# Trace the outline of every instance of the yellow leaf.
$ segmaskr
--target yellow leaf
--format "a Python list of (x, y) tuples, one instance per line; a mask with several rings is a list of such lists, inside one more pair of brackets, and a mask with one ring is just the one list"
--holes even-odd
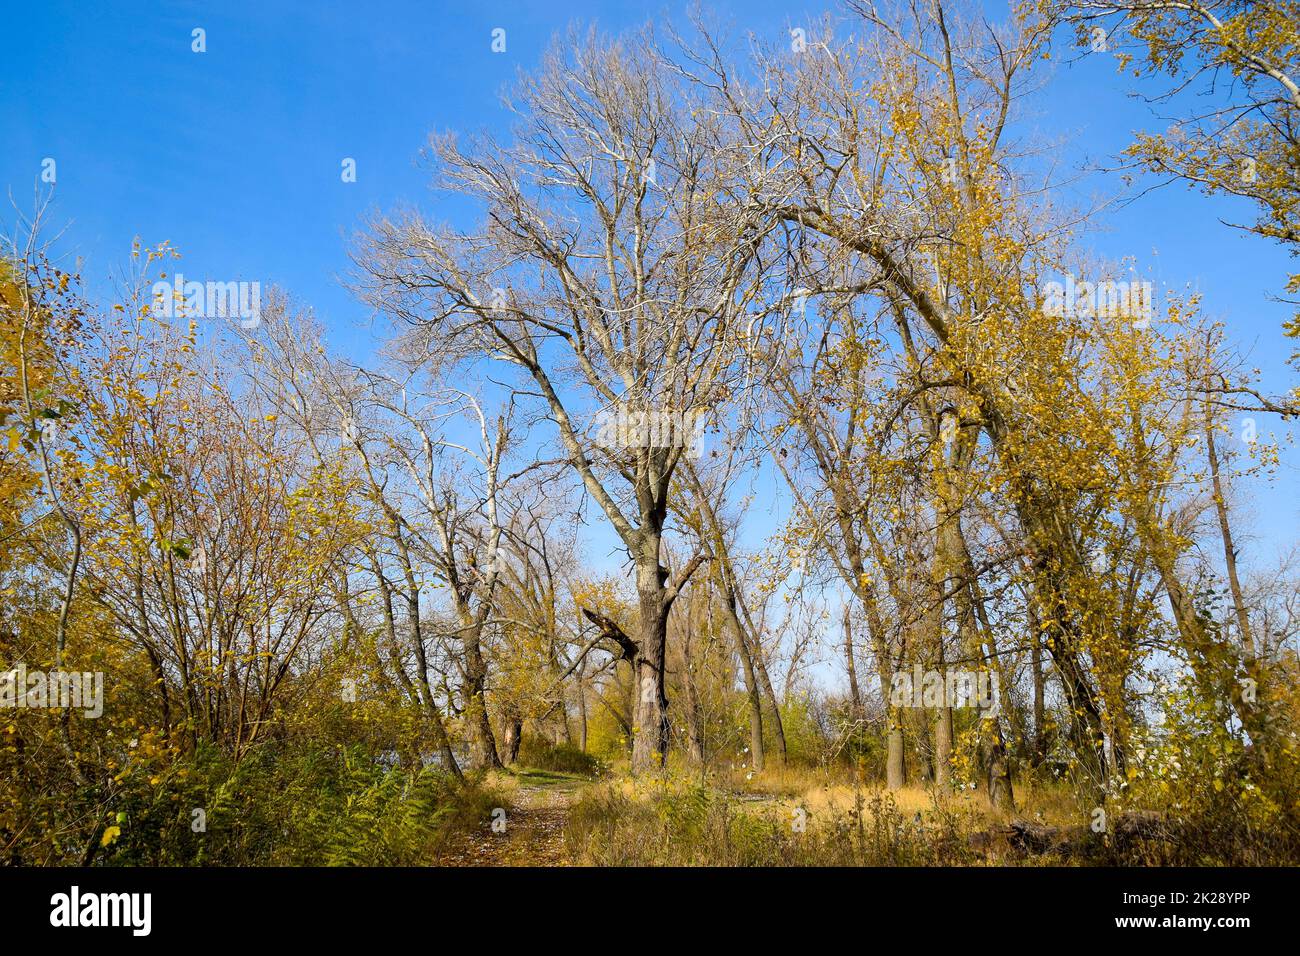
[(115, 826), (111, 826), (106, 828), (101, 838), (101, 846), (106, 847), (112, 843), (121, 833), (120, 827)]

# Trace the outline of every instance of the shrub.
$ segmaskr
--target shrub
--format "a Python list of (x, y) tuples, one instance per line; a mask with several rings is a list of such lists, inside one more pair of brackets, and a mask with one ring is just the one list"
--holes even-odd
[[(211, 748), (204, 748), (149, 786), (121, 794), (114, 804), (117, 832), (100, 852), (97, 862), (109, 865), (409, 865), (436, 863), (450, 836), (479, 824), (501, 800), (474, 781), (461, 782), (432, 768), (394, 768), (358, 748), (276, 753), (269, 748), (233, 766), (227, 756)], [(196, 832), (194, 810), (202, 810), (203, 829)]]
[(603, 773), (603, 765), (597, 757), (569, 744), (550, 745), (535, 738), (526, 738), (521, 742), (519, 761), (522, 765), (541, 770), (595, 777)]

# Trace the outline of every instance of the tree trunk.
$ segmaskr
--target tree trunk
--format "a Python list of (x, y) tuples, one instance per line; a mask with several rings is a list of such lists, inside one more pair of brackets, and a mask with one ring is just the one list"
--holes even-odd
[(723, 528), (711, 501), (692, 465), (688, 461), (684, 468), (685, 475), (693, 490), (702, 520), (699, 530), (702, 539), (707, 539), (713, 552), (710, 564), (711, 577), (719, 592), (726, 620), (731, 632), (741, 666), (750, 713), (750, 745), (751, 765), (755, 771), (761, 771), (766, 763), (763, 735), (762, 700), (754, 659), (757, 652), (751, 645), (737, 610), (738, 599), (735, 573)]
[(478, 769), (499, 769), (503, 766), (499, 757), (485, 702), (486, 666), (481, 652), (480, 631), (477, 625), (471, 625), (464, 635), (464, 647), (466, 675), (462, 690), (465, 702), (465, 719), (471, 754), (471, 765)]
[(1237, 567), (1237, 550), (1234, 544), (1220, 471), (1219, 460), (1215, 443), (1213, 427), (1206, 426), (1207, 448), (1215, 506), (1223, 545), (1226, 571), (1239, 632), (1248, 660), (1252, 660), (1257, 656)]
[(396, 517), (390, 514), (390, 523), (393, 529), (391, 539), (397, 545), (396, 549), (407, 586), (406, 602), (408, 620), (418, 673), (416, 683), (433, 731), (434, 743), (438, 750), (445, 768), (457, 779), (463, 779), (463, 774), (455, 758), (438, 703), (429, 679), (429, 668), (423, 638), (422, 623), (419, 606), (419, 589), (406, 544)]
[(1048, 745), (1045, 723), (1045, 678), (1042, 655), (1041, 636), (1036, 618), (1031, 609), (1029, 617), (1031, 629), (1031, 664), (1033, 688), (1033, 725), (1034, 729), (1031, 756), (1031, 766), (1036, 768), (1041, 765), (1046, 758)]
[[(952, 709), (945, 703), (935, 711), (933, 723), (934, 733), (934, 784), (939, 791), (945, 793), (951, 789), (951, 760), (953, 736)], [(940, 672), (945, 682), (945, 695), (947, 678), (946, 669), (941, 668)]]
[(1010, 812), (1014, 810), (1014, 794), (1009, 762), (1004, 739), (1000, 724), (1000, 717), (990, 718), (993, 723), (988, 759), (988, 780), (987, 787), (990, 804), (996, 809)]
[(849, 685), (851, 713), (855, 721), (860, 719), (864, 712), (863, 704), (857, 677), (854, 651), (852, 637), (851, 614), (850, 604), (846, 603), (844, 608), (842, 625), (846, 666)]
[(588, 720), (586, 696), (586, 685), (583, 677), (586, 666), (586, 659), (584, 658), (578, 670), (577, 692), (579, 716), (579, 745), (582, 752), (586, 754), (588, 747)]
[(633, 669), (634, 680), (633, 741), (631, 768), (634, 773), (646, 771), (663, 765), (668, 750), (669, 736), (665, 674), (668, 614), (665, 589), (666, 575), (658, 559), (657, 539), (648, 560), (643, 559), (637, 570), (641, 633)]
[(926, 711), (920, 708), (912, 708), (907, 710), (911, 719), (915, 744), (919, 779), (924, 783), (934, 783), (934, 769), (932, 756), (931, 733), (931, 728)]
[(946, 663), (944, 624), (944, 598), (948, 585), (948, 578), (944, 556), (945, 549), (942, 530), (940, 529), (932, 573), (933, 603), (929, 617), (929, 637), (935, 652), (936, 669), (943, 683), (943, 694), (941, 703), (933, 715), (933, 735), (934, 745), (933, 758), (934, 786), (942, 793), (949, 792), (951, 785), (951, 755), (953, 739), (952, 711), (947, 696), (948, 679)]
[(1260, 662), (1238, 573), (1237, 562), (1237, 550), (1233, 537), (1220, 470), (1220, 466), (1212, 423), (1206, 423), (1207, 451), (1211, 473), (1213, 494), (1223, 547), (1226, 571), (1238, 629), (1243, 649), (1246, 674), (1255, 685), (1249, 694), (1238, 684), (1234, 694), (1243, 723), (1258, 751), (1267, 759), (1266, 723), (1260, 715), (1257, 703), (1260, 697), (1264, 675)]
[(985, 669), (998, 679), (997, 712), (980, 714), (981, 736), (985, 742), (986, 768), (986, 790), (991, 805), (996, 809), (1008, 812), (1014, 811), (1014, 793), (1000, 710), (1010, 700), (1009, 685), (1003, 694), (1003, 672), (995, 643), (995, 636), (989, 620), (973, 562), (959, 522), (953, 530), (962, 556), (963, 584), (956, 597), (961, 625), (968, 650), (983, 657)]
[(736, 646), (741, 665), (750, 714), (750, 746), (753, 770), (762, 772), (765, 764), (761, 693), (752, 654), (742, 625), (736, 611), (733, 594), (729, 597), (724, 592), (723, 601), (724, 609)]
[(901, 709), (889, 707), (888, 714), (886, 780), (887, 788), (891, 790), (902, 789), (906, 784), (905, 744)]
[[(895, 705), (891, 693), (896, 662), (884, 632), (884, 625), (872, 592), (863, 588), (860, 593), (865, 608), (868, 632), (874, 650), (880, 682), (887, 727), (886, 732), (886, 785), (889, 790), (900, 789), (906, 785), (906, 772), (904, 726), (906, 709)], [(850, 669), (851, 691), (855, 716), (863, 712), (852, 661), (852, 650), (849, 633), (850, 615), (846, 607), (844, 619), (846, 648)]]
[(774, 692), (761, 643), (760, 631), (755, 627), (747, 606), (742, 598), (738, 594), (737, 602), (747, 627), (747, 633), (750, 637), (751, 656), (762, 695), (768, 706), (768, 717), (767, 726), (771, 728), (773, 734), (778, 764), (785, 765), (787, 758), (787, 746), (779, 703)]
[(695, 683), (692, 658), (693, 646), (693, 621), (688, 620), (685, 636), (681, 643), (681, 653), (682, 659), (680, 684), (685, 703), (684, 710), (687, 745), (689, 758), (695, 765), (702, 768), (705, 761), (705, 752), (700, 704)]
[(512, 765), (518, 762), (522, 733), (522, 720), (517, 712), (512, 711), (506, 716), (503, 743), (506, 763)]

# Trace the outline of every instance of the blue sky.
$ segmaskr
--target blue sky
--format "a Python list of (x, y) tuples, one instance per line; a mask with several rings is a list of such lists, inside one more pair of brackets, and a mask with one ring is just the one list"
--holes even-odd
[[(357, 2), (88, 3), (71, 0), (0, 0), (0, 184), (29, 212), (44, 157), (57, 161), (55, 222), (66, 225), (61, 251), (86, 258), (85, 274), (93, 284), (123, 263), (137, 234), (149, 245), (168, 239), (184, 253), (181, 272), (276, 283), (315, 308), (335, 344), (360, 358), (379, 340), (367, 313), (337, 281), (348, 268), (347, 238), (368, 211), (415, 203), (437, 218), (454, 219), (464, 211), (431, 195), (416, 159), (430, 130), (501, 128), (498, 93), (519, 69), (533, 66), (554, 33), (574, 22), (593, 22), (610, 31), (685, 13), (686, 4), (618, 2), (523, 3)], [(1280, 393), (1296, 380), (1284, 362), (1292, 347), (1279, 330), (1289, 310), (1269, 300), (1295, 265), (1279, 247), (1223, 226), (1219, 218), (1249, 220), (1250, 210), (1174, 185), (1105, 216), (1090, 243), (1100, 256), (1137, 258), (1141, 272), (1203, 291), (1208, 312), (1228, 322), (1231, 336), (1263, 371), (1266, 389)], [(1058, 56), (1051, 79), (1034, 101), (1033, 124), (1044, 138), (1062, 138), (1061, 164), (1105, 163), (1127, 143), (1134, 129), (1164, 128), (1147, 106), (1126, 95), (1132, 81), (1117, 75), (1113, 57), (1099, 54), (1068, 63)], [(1285, 451), (1278, 481), (1251, 486), (1245, 515), (1263, 553), (1294, 543), (1300, 486), (1294, 455)], [(831, 5), (719, 0), (708, 5), (735, 29), (775, 36)], [(1076, 186), (1075, 200), (1121, 189), (1117, 178), (1100, 174)], [(491, 52), (491, 30), (506, 29), (507, 52)], [(357, 182), (340, 181), (343, 158), (356, 159)], [(206, 53), (191, 52), (191, 30), (206, 30)], [(983, 5), (994, 20), (1005, 15), (1006, 3), (990, 0)], [(6, 202), (4, 227), (15, 218)]]

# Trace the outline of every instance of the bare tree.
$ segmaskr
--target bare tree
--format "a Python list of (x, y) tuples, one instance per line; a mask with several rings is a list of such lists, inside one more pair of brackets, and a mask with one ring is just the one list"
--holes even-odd
[[(736, 364), (735, 326), (757, 291), (755, 259), (764, 228), (758, 215), (732, 194), (728, 166), (735, 161), (715, 114), (698, 109), (658, 66), (647, 34), (610, 44), (592, 33), (572, 36), (548, 55), (539, 75), (524, 82), (509, 105), (520, 121), (513, 143), (481, 141), (466, 149), (448, 136), (432, 143), (442, 185), (469, 195), (486, 206), (486, 228), (477, 236), (430, 228), (414, 216), (376, 221), (357, 252), (366, 294), (377, 306), (426, 329), (428, 344), (451, 360), (501, 359), (520, 368), (549, 415), (564, 454), (627, 548), (641, 605), (635, 652), (637, 699), (633, 764), (640, 771), (661, 760), (668, 741), (664, 672), (667, 614), (704, 555), (696, 555), (673, 573), (664, 563), (664, 534), (673, 477), (695, 421), (726, 403)], [(650, 437), (640, 425), (622, 428), (633, 416), (647, 416), (673, 426)], [(592, 434), (601, 413), (615, 418), (614, 438)]]

